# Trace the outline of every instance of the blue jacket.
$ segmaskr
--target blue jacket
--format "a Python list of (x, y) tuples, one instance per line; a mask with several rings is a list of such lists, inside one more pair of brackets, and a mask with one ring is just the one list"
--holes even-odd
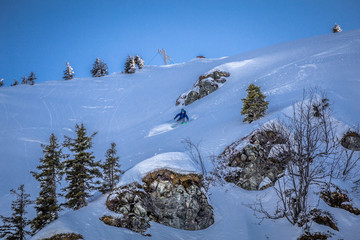
[(188, 122), (189, 119), (186, 113), (186, 112), (187, 111), (181, 111), (181, 112), (177, 114), (174, 118), (174, 121), (178, 116), (179, 118), (177, 121), (181, 120), (185, 118), (186, 118)]

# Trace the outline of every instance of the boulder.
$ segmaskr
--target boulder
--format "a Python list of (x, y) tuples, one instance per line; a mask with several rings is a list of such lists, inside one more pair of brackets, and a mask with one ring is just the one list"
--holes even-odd
[(341, 208), (352, 213), (356, 215), (360, 215), (360, 209), (356, 208), (357, 207), (352, 206), (351, 201), (347, 194), (339, 188), (337, 186), (334, 191), (322, 191), (321, 194), (321, 198), (330, 206), (336, 208)]
[(127, 214), (120, 218), (121, 217), (116, 217), (104, 215), (104, 216), (99, 219), (102, 221), (106, 224), (111, 226), (118, 227), (126, 228), (139, 233), (146, 236), (150, 236), (149, 234), (145, 234), (146, 230), (150, 227), (149, 221), (144, 218), (132, 213), (131, 214)]
[[(226, 181), (231, 182), (247, 190), (262, 190), (267, 188), (273, 186), (279, 175), (283, 173), (287, 162), (283, 158), (274, 156), (274, 148), (281, 149), (280, 146), (286, 142), (280, 135), (273, 131), (258, 130), (248, 136), (248, 137), (234, 143), (229, 146), (220, 157), (227, 165), (230, 169), (224, 177)], [(239, 150), (238, 146), (243, 145), (244, 141), (250, 142)], [(277, 151), (279, 155), (282, 151)], [(270, 155), (271, 151), (273, 154)], [(240, 167), (241, 171), (238, 170)]]
[(343, 137), (340, 142), (343, 147), (350, 150), (356, 151), (360, 151), (360, 137), (359, 133), (351, 131), (348, 131)]
[(125, 227), (142, 234), (150, 227), (149, 222), (154, 221), (175, 228), (187, 230), (199, 230), (207, 228), (214, 223), (213, 208), (209, 204), (206, 196), (201, 189), (202, 177), (196, 174), (181, 174), (173, 172), (169, 170), (162, 169), (148, 174), (143, 178), (143, 186), (134, 184), (123, 187), (112, 192), (108, 198), (106, 204), (109, 209), (115, 212), (123, 214), (123, 218), (113, 219), (108, 216), (102, 220), (107, 224), (120, 227)]
[(312, 209), (310, 212), (310, 214), (312, 218), (312, 220), (318, 224), (322, 225), (327, 226), (337, 231), (339, 231), (339, 229), (335, 223), (335, 221), (333, 217), (329, 212), (325, 212), (319, 209)]
[(222, 71), (213, 71), (212, 73), (200, 76), (197, 81), (193, 86), (191, 90), (190, 90), (186, 93), (181, 94), (179, 98), (176, 101), (176, 105), (180, 104), (185, 106), (190, 104), (197, 100), (202, 98), (210, 94), (215, 91), (220, 87), (226, 82), (226, 77), (230, 77), (230, 73)]
[(61, 234), (56, 234), (48, 238), (44, 238), (40, 240), (74, 240), (83, 239), (85, 238), (81, 235), (76, 233), (59, 233)]

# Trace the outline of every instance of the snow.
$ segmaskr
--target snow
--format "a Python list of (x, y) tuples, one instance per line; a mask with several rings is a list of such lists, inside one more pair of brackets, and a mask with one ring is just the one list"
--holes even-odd
[(265, 177), (259, 185), (258, 189), (260, 189), (265, 186), (272, 183), (272, 181), (267, 177)]
[(172, 126), (173, 126), (173, 123), (164, 123), (166, 124), (161, 124), (151, 129), (148, 135), (148, 137), (152, 137), (152, 136), (164, 133), (170, 131), (174, 129)]
[(157, 170), (162, 169), (166, 169), (171, 170), (175, 172), (184, 174), (193, 173), (201, 173), (201, 171), (194, 161), (185, 153), (179, 152), (167, 152), (169, 153), (164, 153), (156, 155), (137, 164), (132, 168), (130, 169), (123, 175), (119, 184), (121, 186), (129, 184), (135, 182), (142, 184), (142, 178), (146, 176), (147, 173)]
[[(97, 160), (102, 159), (111, 142), (116, 142), (122, 170), (126, 170), (120, 184), (138, 181), (148, 172), (160, 168), (167, 168), (181, 172), (198, 172), (198, 167), (187, 155), (182, 139), (189, 138), (195, 143), (199, 143), (208, 172), (213, 167), (209, 155), (220, 155), (228, 145), (245, 136), (263, 124), (277, 118), (284, 118), (284, 114), (291, 112), (291, 105), (301, 99), (304, 88), (317, 87), (326, 90), (335, 110), (334, 118), (342, 122), (343, 126), (355, 127), (360, 123), (360, 67), (360, 30), (355, 30), (294, 41), (233, 56), (214, 59), (203, 59), (163, 66), (147, 66), (133, 74), (115, 73), (101, 78), (77, 78), (67, 81), (51, 81), (30, 86), (2, 87), (0, 93), (0, 214), (9, 216), (12, 198), (8, 192), (24, 183), (26, 192), (35, 199), (39, 190), (38, 184), (29, 172), (35, 171), (42, 153), (41, 143), (47, 144), (51, 133), (55, 134), (62, 143), (64, 135), (74, 137), (74, 124), (83, 123), (88, 133), (99, 132), (94, 138), (93, 151)], [(215, 224), (202, 231), (184, 231), (153, 223), (149, 231), (153, 239), (282, 239), (296, 239), (301, 233), (301, 229), (288, 223), (285, 219), (259, 221), (247, 205), (261, 198), (266, 207), (274, 209), (277, 199), (272, 188), (261, 191), (247, 191), (230, 184), (210, 188), (208, 194), (210, 204), (214, 207)], [(92, 198), (88, 206), (76, 211), (69, 210), (62, 213), (59, 219), (46, 227), (32, 239), (39, 239), (55, 232), (74, 232), (82, 234), (87, 240), (110, 239), (145, 239), (141, 235), (128, 230), (105, 225), (98, 219), (105, 214), (113, 214), (104, 205), (107, 195)], [(171, 129), (172, 119), (183, 106), (175, 106), (176, 98), (191, 88), (200, 75), (210, 72), (216, 69), (228, 71), (231, 75), (219, 90), (185, 107), (191, 121), (186, 125)], [(241, 99), (245, 97), (247, 87), (252, 83), (259, 85), (270, 103), (265, 117), (250, 124), (242, 122), (243, 118), (240, 114), (242, 106)], [(343, 210), (329, 207), (321, 201), (319, 206), (332, 213), (338, 221), (340, 232), (334, 232), (334, 239), (356, 239), (360, 234), (360, 218)], [(359, 206), (359, 201), (352, 192), (350, 182), (340, 183), (341, 187), (348, 189), (353, 201)], [(316, 225), (318, 229), (328, 231), (327, 227)], [(34, 211), (29, 209), (29, 217), (34, 217)]]

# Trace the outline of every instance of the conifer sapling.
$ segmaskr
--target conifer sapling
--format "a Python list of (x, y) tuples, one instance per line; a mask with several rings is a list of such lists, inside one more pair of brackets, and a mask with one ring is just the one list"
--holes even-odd
[(106, 157), (105, 163), (101, 165), (102, 169), (102, 175), (103, 183), (101, 187), (100, 186), (100, 191), (104, 193), (111, 191), (114, 189), (120, 178), (120, 175), (124, 173), (122, 172), (124, 171), (120, 170), (119, 158), (117, 155), (116, 145), (115, 143), (111, 143), (111, 148), (107, 150), (105, 157)]
[(265, 100), (266, 96), (261, 92), (260, 87), (257, 86), (251, 83), (246, 91), (248, 93), (246, 98), (242, 99), (243, 103), (243, 107), (241, 113), (243, 115), (245, 115), (244, 122), (248, 121), (250, 123), (264, 116), (266, 111), (268, 107), (269, 102)]
[(66, 80), (70, 80), (74, 78), (74, 73), (73, 69), (70, 65), (68, 61), (66, 64), (66, 71), (65, 69), (63, 79)]

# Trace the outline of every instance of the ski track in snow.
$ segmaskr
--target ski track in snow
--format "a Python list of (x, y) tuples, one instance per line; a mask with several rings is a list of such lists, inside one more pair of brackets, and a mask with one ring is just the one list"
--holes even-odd
[(161, 134), (174, 130), (173, 125), (174, 124), (167, 123), (166, 124), (162, 124), (155, 127), (150, 130), (147, 136), (148, 137), (150, 137)]
[(50, 109), (47, 104), (43, 98), (41, 98), (41, 100), (43, 104), (44, 105), (46, 110), (47, 110), (49, 116), (50, 124), (50, 129), (53, 130), (53, 117)]

